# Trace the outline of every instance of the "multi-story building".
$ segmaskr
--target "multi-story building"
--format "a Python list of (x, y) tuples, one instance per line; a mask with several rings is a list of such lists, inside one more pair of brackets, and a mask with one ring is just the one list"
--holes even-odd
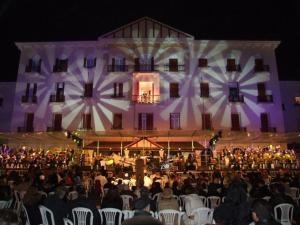
[(219, 130), (223, 130), (224, 143), (258, 142), (271, 143), (266, 137), (279, 134), (284, 132), (284, 124), (280, 88), (274, 51), (280, 42), (274, 41), (221, 41), (195, 40), (193, 36), (149, 18), (145, 17), (100, 36), (97, 41), (16, 43), (21, 52), (15, 96), (11, 130), (16, 132), (80, 130), (86, 144), (95, 140), (124, 141), (135, 140), (135, 137), (146, 137), (157, 143), (169, 140), (175, 141), (203, 143)]

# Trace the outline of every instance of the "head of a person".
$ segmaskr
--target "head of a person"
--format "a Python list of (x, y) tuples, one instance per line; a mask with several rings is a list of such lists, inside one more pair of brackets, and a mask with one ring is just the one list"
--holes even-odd
[(150, 209), (150, 200), (145, 198), (140, 198), (136, 200), (134, 204), (134, 209), (140, 211), (149, 211)]
[(252, 204), (251, 210), (252, 216), (253, 221), (256, 223), (265, 224), (269, 224), (269, 223), (272, 219), (271, 209), (267, 201), (263, 199), (256, 199)]
[(164, 199), (171, 199), (173, 197), (173, 193), (172, 189), (168, 188), (165, 188), (161, 195), (161, 198)]
[(141, 198), (149, 198), (149, 191), (146, 187), (142, 187), (140, 190), (140, 194)]
[(133, 218), (125, 220), (122, 223), (122, 225), (164, 225), (157, 219), (156, 219), (149, 215), (137, 215), (139, 216), (134, 216)]

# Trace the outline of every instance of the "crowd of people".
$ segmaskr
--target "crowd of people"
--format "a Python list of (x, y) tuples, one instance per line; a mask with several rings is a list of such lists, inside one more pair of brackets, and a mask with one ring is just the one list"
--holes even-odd
[[(293, 205), (294, 209), (293, 224), (299, 224), (299, 208), (297, 200), (291, 193), (291, 187), (300, 188), (300, 176), (298, 172), (280, 169), (273, 177), (265, 170), (246, 173), (238, 171), (232, 172), (221, 172), (216, 170), (211, 176), (205, 172), (199, 173), (186, 172), (180, 173), (170, 173), (146, 171), (144, 178), (140, 180), (136, 178), (134, 173), (110, 173), (102, 166), (99, 171), (82, 172), (80, 165), (65, 169), (42, 170), (37, 167), (20, 176), (15, 170), (5, 174), (1, 174), (0, 185), (0, 201), (14, 199), (14, 193), (19, 193), (22, 198), (22, 202), (27, 210), (30, 222), (34, 225), (42, 223), (39, 205), (43, 205), (52, 210), (57, 225), (62, 225), (64, 216), (72, 220), (72, 210), (76, 207), (84, 207), (92, 210), (94, 217), (94, 224), (102, 224), (98, 209), (110, 208), (135, 210), (135, 216), (130, 220), (125, 220), (123, 224), (135, 224), (134, 221), (143, 218), (143, 221), (153, 221), (148, 224), (161, 224), (158, 220), (151, 217), (151, 212), (158, 212), (165, 209), (171, 209), (183, 212), (182, 224), (197, 225), (197, 217), (192, 215), (192, 211), (197, 208), (206, 207), (212, 207), (203, 202), (203, 197), (217, 196), (223, 201), (213, 209), (213, 218), (217, 224), (240, 225), (248, 224), (252, 222), (256, 224), (277, 224), (273, 216), (273, 208), (280, 203), (289, 203)], [(123, 194), (132, 197), (127, 206), (124, 205)], [(266, 196), (270, 197), (268, 201), (264, 200)]]

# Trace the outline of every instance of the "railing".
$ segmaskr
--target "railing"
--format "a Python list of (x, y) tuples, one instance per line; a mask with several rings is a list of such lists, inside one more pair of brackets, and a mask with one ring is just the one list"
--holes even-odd
[(62, 131), (62, 127), (47, 127), (47, 132), (56, 131)]
[(134, 65), (134, 71), (137, 72), (146, 72), (157, 71), (158, 65), (150, 64), (138, 64)]
[[(29, 103), (30, 101), (30, 96), (24, 95), (26, 96), (22, 96), (21, 101), (23, 103)], [(37, 103), (37, 96), (31, 96), (31, 102), (33, 103)]]
[(270, 71), (269, 65), (264, 65), (262, 66), (255, 66), (254, 69), (255, 72), (263, 72)]
[(228, 99), (230, 103), (231, 102), (244, 102), (244, 96), (242, 95), (229, 95)]
[(33, 72), (40, 73), (41, 69), (41, 67), (39, 66), (31, 66), (27, 65), (25, 69), (25, 72), (28, 73), (33, 73), (31, 72), (35, 73)]
[(238, 63), (238, 65), (231, 66), (227, 65), (226, 68), (227, 72), (241, 72), (241, 67)]
[(277, 131), (276, 127), (261, 127), (261, 132), (271, 132), (276, 133)]
[(158, 103), (160, 100), (160, 95), (132, 95), (132, 101), (139, 103), (151, 103), (149, 104)]
[(33, 126), (29, 126), (27, 127), (18, 127), (17, 130), (19, 132), (34, 132), (34, 130)]
[(63, 95), (50, 95), (50, 102), (65, 102), (65, 96)]
[(273, 96), (271, 95), (261, 95), (257, 96), (257, 102), (273, 102)]
[(181, 65), (173, 66), (169, 64), (165, 64), (167, 65), (164, 65), (164, 71), (175, 72), (180, 72), (185, 71), (185, 65)]
[(108, 65), (107, 67), (107, 71), (110, 72), (128, 72), (128, 65)]
[(67, 66), (63, 66), (55, 65), (53, 67), (53, 72), (56, 73), (63, 72), (67, 72), (68, 67)]

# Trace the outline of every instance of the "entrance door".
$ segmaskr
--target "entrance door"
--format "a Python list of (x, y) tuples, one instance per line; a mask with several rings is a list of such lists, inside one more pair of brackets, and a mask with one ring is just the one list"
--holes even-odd
[(232, 114), (231, 114), (232, 130), (235, 131), (239, 131), (240, 129), (240, 123), (239, 114), (235, 113), (234, 113)]
[(55, 114), (54, 117), (54, 131), (61, 131), (62, 129), (62, 125), (61, 127), (62, 121), (62, 114)]
[(261, 113), (261, 131), (264, 132), (268, 132), (269, 123), (268, 122), (268, 114), (266, 113)]
[(35, 113), (27, 113), (26, 116), (26, 124), (25, 126), (26, 132), (33, 132), (34, 128), (33, 129), (34, 114)]

